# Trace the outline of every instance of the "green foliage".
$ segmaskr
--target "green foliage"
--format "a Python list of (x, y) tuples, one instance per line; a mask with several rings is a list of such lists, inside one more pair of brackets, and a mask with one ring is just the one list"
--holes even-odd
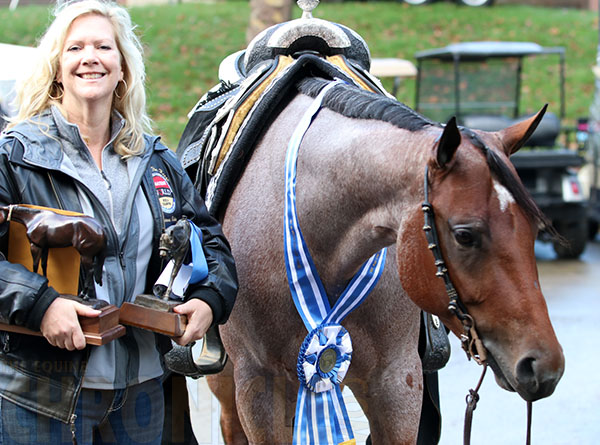
[[(594, 89), (594, 79), (590, 68), (595, 64), (598, 39), (597, 13), (589, 11), (508, 5), (498, 5), (491, 8), (468, 8), (445, 2), (416, 7), (396, 2), (324, 2), (314, 12), (314, 16), (346, 25), (360, 34), (369, 45), (373, 57), (397, 57), (414, 61), (415, 52), (461, 41), (490, 40), (533, 41), (545, 46), (566, 46), (566, 106), (567, 124), (572, 124), (578, 116), (587, 116)], [(247, 1), (229, 1), (213, 3), (186, 3), (131, 8), (131, 14), (146, 48), (149, 106), (149, 111), (157, 130), (174, 149), (187, 120), (186, 115), (200, 97), (217, 82), (218, 63), (227, 55), (245, 47), (245, 31), (250, 11)], [(0, 42), (33, 46), (49, 21), (48, 9), (40, 6), (25, 6), (13, 11), (0, 9)], [(523, 112), (534, 112), (548, 101), (557, 114), (558, 87), (552, 59), (540, 57), (525, 65), (523, 92)], [(398, 99), (414, 107), (414, 80), (410, 79), (403, 82), (398, 95)], [(392, 82), (387, 78), (383, 83), (391, 90)], [(296, 7), (295, 18), (301, 15)]]

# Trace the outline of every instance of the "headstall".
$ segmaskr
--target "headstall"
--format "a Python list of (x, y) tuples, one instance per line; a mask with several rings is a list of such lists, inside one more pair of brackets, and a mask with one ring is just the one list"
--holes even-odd
[(458, 294), (449, 276), (447, 268), (441, 252), (433, 207), (429, 201), (429, 191), (428, 168), (426, 166), (424, 180), (424, 200), (422, 207), (425, 223), (423, 227), (428, 244), (428, 248), (433, 254), (437, 270), (436, 277), (443, 279), (449, 300), (448, 308), (461, 322), (465, 331), (460, 337), (462, 346), (466, 353), (469, 359), (473, 358), (478, 364), (485, 364), (487, 359), (487, 352), (476, 330), (473, 318), (469, 315), (465, 306), (460, 299)]
[[(448, 310), (456, 316), (463, 325), (464, 333), (460, 335), (461, 344), (469, 360), (473, 358), (478, 364), (483, 365), (483, 372), (475, 389), (471, 389), (466, 398), (467, 406), (465, 415), (464, 434), (464, 445), (469, 445), (471, 432), (472, 416), (479, 399), (478, 393), (487, 369), (487, 351), (477, 332), (474, 319), (468, 313), (466, 307), (460, 298), (449, 276), (447, 268), (441, 252), (433, 207), (429, 200), (429, 191), (428, 168), (426, 165), (424, 179), (424, 200), (422, 207), (425, 222), (423, 227), (426, 237), (429, 249), (433, 254), (437, 270), (435, 275), (444, 280), (445, 288), (449, 299)], [(526, 444), (529, 445), (531, 441), (532, 402), (527, 402), (527, 429)]]

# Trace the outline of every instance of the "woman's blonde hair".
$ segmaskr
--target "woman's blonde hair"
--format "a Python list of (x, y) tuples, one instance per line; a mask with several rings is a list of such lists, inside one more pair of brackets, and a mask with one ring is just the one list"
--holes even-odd
[(96, 14), (107, 18), (111, 23), (115, 33), (115, 38), (121, 57), (124, 83), (120, 81), (113, 96), (113, 107), (125, 118), (125, 125), (115, 139), (114, 148), (117, 153), (123, 156), (130, 156), (142, 153), (144, 149), (143, 133), (151, 130), (151, 122), (146, 111), (145, 74), (142, 45), (136, 34), (129, 13), (122, 7), (113, 2), (98, 0), (83, 0), (64, 3), (58, 6), (54, 12), (55, 18), (41, 39), (37, 49), (37, 61), (33, 65), (31, 74), (20, 81), (17, 87), (17, 101), (19, 108), (17, 115), (12, 119), (9, 128), (20, 122), (31, 118), (53, 105), (61, 106), (62, 86), (55, 81), (60, 65), (61, 53), (71, 24), (79, 17), (90, 14)]

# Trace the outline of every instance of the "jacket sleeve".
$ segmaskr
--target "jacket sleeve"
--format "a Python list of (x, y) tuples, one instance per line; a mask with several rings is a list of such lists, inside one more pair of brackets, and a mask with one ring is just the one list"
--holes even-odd
[(222, 231), (220, 224), (209, 214), (204, 202), (183, 169), (180, 169), (181, 179), (181, 187), (182, 213), (189, 218), (201, 229), (203, 237), (203, 248), (208, 267), (208, 276), (200, 282), (188, 288), (186, 298), (199, 298), (208, 303), (213, 311), (213, 324), (222, 324), (226, 322), (232, 310), (238, 290), (238, 280), (234, 261), (229, 244)]
[[(23, 326), (35, 330), (39, 330), (42, 319), (48, 307), (59, 295), (54, 289), (48, 286), (48, 279), (30, 271), (20, 264), (13, 264), (6, 260), (8, 231), (8, 222), (3, 222), (0, 226), (0, 243), (4, 255), (0, 261), (0, 318), (2, 322)], [(19, 195), (14, 172), (8, 160), (13, 144), (21, 144), (15, 139), (1, 138), (0, 143), (0, 205), (4, 206), (19, 203)]]

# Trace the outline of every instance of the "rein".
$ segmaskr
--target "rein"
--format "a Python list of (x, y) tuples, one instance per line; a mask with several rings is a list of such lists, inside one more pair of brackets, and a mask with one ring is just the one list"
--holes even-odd
[[(425, 222), (423, 227), (428, 245), (428, 249), (432, 252), (437, 270), (436, 276), (444, 280), (445, 288), (449, 299), (448, 310), (456, 316), (462, 324), (464, 331), (460, 337), (461, 345), (467, 356), (468, 360), (472, 358), (478, 364), (483, 366), (482, 374), (476, 387), (470, 390), (466, 398), (467, 406), (466, 410), (463, 437), (464, 445), (470, 445), (472, 421), (473, 412), (476, 408), (479, 397), (478, 392), (483, 382), (487, 369), (487, 351), (476, 329), (474, 320), (468, 313), (466, 307), (460, 298), (449, 276), (441, 251), (433, 208), (429, 200), (428, 168), (426, 165), (424, 179), (424, 200), (422, 207)], [(531, 444), (532, 401), (527, 401), (527, 426), (526, 445)]]

